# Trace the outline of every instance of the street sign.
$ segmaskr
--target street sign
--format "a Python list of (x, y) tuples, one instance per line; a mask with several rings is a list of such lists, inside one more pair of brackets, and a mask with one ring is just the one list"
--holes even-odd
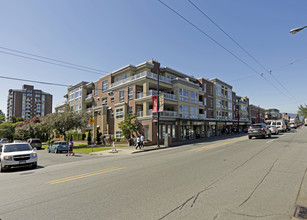
[(90, 117), (89, 122), (92, 126), (94, 122), (94, 119), (92, 118), (91, 119)]

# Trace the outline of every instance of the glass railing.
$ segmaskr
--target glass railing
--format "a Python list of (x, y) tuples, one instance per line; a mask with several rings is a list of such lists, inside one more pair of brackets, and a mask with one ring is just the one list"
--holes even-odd
[(93, 94), (88, 94), (85, 98), (85, 99), (89, 99), (93, 97)]
[[(115, 87), (132, 81), (143, 78), (147, 77), (153, 79), (157, 80), (158, 79), (158, 75), (154, 73), (147, 71), (145, 71), (140, 73), (127, 78), (113, 83), (110, 86), (110, 88), (114, 88)], [(165, 77), (160, 75), (159, 77), (159, 81), (171, 84), (171, 79)]]

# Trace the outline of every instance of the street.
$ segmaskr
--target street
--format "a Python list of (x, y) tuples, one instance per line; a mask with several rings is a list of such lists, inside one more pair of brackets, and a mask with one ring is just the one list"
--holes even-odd
[(302, 127), (264, 139), (255, 139), (249, 140), (246, 135), (224, 139), (140, 153), (93, 156), (83, 154), (76, 157), (67, 157), (63, 154), (49, 154), (43, 151), (39, 151), (39, 164), (38, 169), (21, 169), (0, 173), (0, 220), (21, 219), (104, 219), (204, 219), (224, 220), (235, 219), (264, 219), (275, 220), (291, 219), (295, 210), (300, 189), (307, 165), (307, 127)]

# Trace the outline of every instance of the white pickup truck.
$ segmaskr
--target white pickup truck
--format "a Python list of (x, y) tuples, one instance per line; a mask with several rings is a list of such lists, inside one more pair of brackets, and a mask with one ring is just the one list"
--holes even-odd
[(8, 144), (4, 144), (0, 145), (0, 170), (1, 172), (9, 169), (13, 167), (30, 166), (33, 168), (37, 168), (37, 154), (33, 148), (27, 143), (6, 143)]

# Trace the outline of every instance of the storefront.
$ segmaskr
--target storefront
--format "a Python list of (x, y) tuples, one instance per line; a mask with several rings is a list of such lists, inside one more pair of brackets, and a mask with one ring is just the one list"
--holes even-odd
[(233, 122), (226, 122), (226, 130), (227, 128), (226, 132), (230, 134), (232, 133), (233, 127)]
[(223, 134), (225, 134), (226, 129), (226, 125), (225, 122), (217, 122), (217, 136), (219, 136)]
[(216, 136), (216, 122), (208, 122), (208, 124), (207, 137)]

